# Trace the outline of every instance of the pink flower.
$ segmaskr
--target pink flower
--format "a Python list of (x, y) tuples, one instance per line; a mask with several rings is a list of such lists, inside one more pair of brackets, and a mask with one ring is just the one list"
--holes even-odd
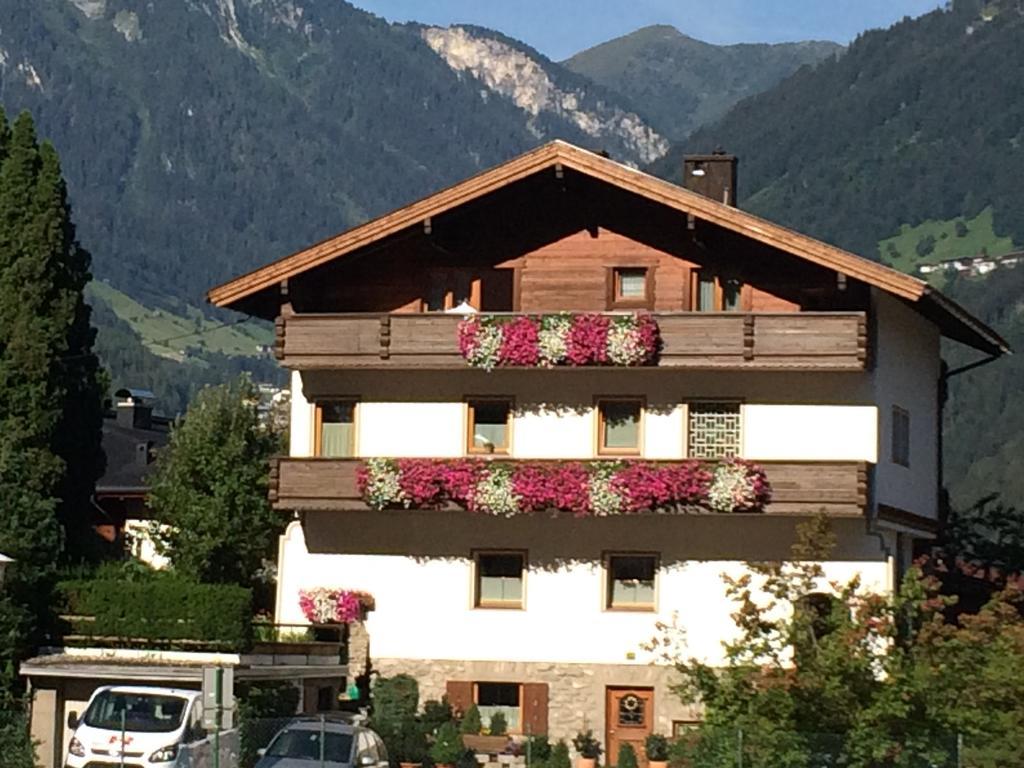
[(481, 326), (478, 318), (474, 316), (465, 318), (458, 323), (457, 329), (459, 350), (464, 359), (470, 359), (475, 351), (477, 346), (477, 337), (480, 331)]
[(501, 365), (532, 367), (539, 363), (540, 355), (538, 343), (539, 320), (526, 316), (520, 316), (501, 325), (502, 339), (499, 357)]
[(567, 344), (567, 359), (571, 365), (603, 364), (607, 362), (607, 343), (609, 320), (607, 316), (596, 314), (581, 314), (573, 317)]

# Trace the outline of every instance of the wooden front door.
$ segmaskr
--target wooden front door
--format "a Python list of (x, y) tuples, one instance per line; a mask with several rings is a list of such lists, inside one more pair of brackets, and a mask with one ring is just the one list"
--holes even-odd
[(624, 743), (632, 744), (640, 765), (646, 765), (644, 746), (645, 738), (653, 732), (653, 705), (654, 701), (653, 688), (629, 688), (609, 687), (606, 691), (606, 765), (612, 766), (617, 764), (620, 746)]

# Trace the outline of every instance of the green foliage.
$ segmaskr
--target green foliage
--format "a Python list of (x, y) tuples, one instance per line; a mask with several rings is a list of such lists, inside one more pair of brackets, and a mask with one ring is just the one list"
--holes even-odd
[(100, 442), (103, 383), (92, 348), (93, 331), (81, 291), (89, 278), (89, 256), (77, 243), (58, 157), (51, 144), (37, 142), (33, 118), (24, 111), (10, 128), (0, 109), (0, 393), (0, 496), (3, 510), (0, 516), (0, 551), (16, 559), (4, 587), (10, 611), (0, 638), (1, 698), (17, 684), (8, 667), (27, 650), (49, 622), (49, 595), (58, 564), (90, 554), (92, 541), (90, 496), (104, 463)]
[(59, 582), (58, 587), (62, 611), (72, 616), (90, 618), (71, 620), (72, 633), (89, 635), (95, 643), (113, 637), (116, 642), (139, 641), (175, 645), (178, 640), (203, 641), (213, 646), (239, 650), (247, 649), (250, 641), (252, 609), (252, 592), (248, 589), (232, 585), (198, 584), (174, 575), (158, 573), (145, 580), (131, 581), (101, 578)]
[(231, 383), (202, 390), (190, 406), (185, 419), (174, 424), (168, 446), (159, 453), (156, 468), (152, 475), (149, 503), (158, 523), (152, 530), (159, 551), (169, 557), (175, 572), (200, 581), (254, 585), (263, 561), (272, 557), (284, 521), (267, 500), (268, 460), (280, 447), (280, 437), (261, 424), (257, 411), (258, 394), (248, 378), (241, 377)]
[(489, 727), (489, 734), (493, 736), (507, 735), (508, 725), (506, 716), (502, 712), (498, 711), (491, 716)]
[(428, 734), (433, 734), (441, 725), (454, 719), (454, 713), (446, 695), (440, 700), (427, 700), (424, 704), (421, 719), (425, 729)]
[(410, 717), (415, 717), (418, 708), (419, 696), (418, 683), (414, 677), (404, 673), (389, 677), (378, 677), (372, 688), (373, 723), (377, 724), (399, 720)]
[[(998, 255), (1014, 251), (1013, 238), (997, 235), (993, 228), (993, 208), (988, 206), (971, 219), (937, 220), (928, 219), (914, 226), (902, 225), (897, 234), (879, 241), (879, 250), (885, 263), (908, 273), (916, 273), (918, 268), (922, 264), (978, 255), (985, 251)], [(922, 243), (931, 245), (931, 249), (924, 256), (917, 249)]]
[(669, 749), (668, 740), (664, 735), (652, 733), (645, 738), (645, 753), (648, 760), (659, 761), (664, 761), (668, 760), (668, 753)]
[(526, 745), (522, 748), (522, 753), (529, 756), (531, 766), (535, 766), (542, 765), (546, 766), (552, 755), (552, 746), (546, 734), (532, 735), (527, 738)]
[(964, 764), (999, 768), (1016, 766), (1024, 741), (1017, 724), (1024, 715), (1024, 620), (1021, 615), (1024, 593), (1014, 584), (976, 615), (962, 617), (956, 626), (946, 622), (943, 614), (950, 601), (938, 595), (939, 582), (912, 567), (896, 595), (882, 596), (866, 593), (856, 579), (836, 586), (836, 602), (823, 633), (813, 612), (798, 609), (804, 596), (817, 591), (822, 575), (818, 561), (827, 559), (834, 541), (823, 519), (801, 526), (792, 562), (760, 564), (745, 576), (725, 579), (727, 591), (736, 606), (737, 639), (726, 644), (726, 665), (716, 670), (694, 659), (677, 664), (683, 681), (677, 689), (685, 702), (702, 701), (706, 717), (680, 752), (698, 765), (733, 766), (741, 749), (743, 765), (751, 768), (835, 764), (858, 768), (950, 765), (958, 732), (965, 740)]
[(733, 105), (745, 98), (768, 89), (801, 67), (839, 53), (840, 46), (827, 42), (808, 42), (768, 45), (716, 46), (689, 37), (670, 26), (659, 25), (646, 27), (576, 54), (564, 63), (567, 67), (618, 93), (649, 119), (662, 134), (679, 140), (700, 126), (718, 119)]
[(616, 768), (638, 768), (638, 764), (636, 752), (632, 745), (627, 742), (623, 742), (619, 748), (616, 765)]
[(266, 682), (239, 683), (236, 687), (236, 700), (240, 734), (240, 764), (244, 766), (253, 765), (257, 759), (257, 751), (268, 744), (273, 737), (297, 712), (300, 696), (300, 689), (292, 682)]
[(915, 252), (919, 257), (924, 258), (931, 254), (935, 249), (936, 240), (934, 235), (928, 234), (920, 240), (915, 248)]
[(592, 729), (584, 731), (579, 731), (572, 741), (573, 746), (578, 753), (585, 758), (592, 759), (598, 759), (603, 751), (599, 741), (594, 737)]
[(548, 768), (571, 768), (571, 760), (568, 746), (564, 739), (559, 739), (559, 741), (553, 746), (550, 757), (547, 763)]
[(15, 708), (14, 703), (0, 699), (0, 753), (3, 757), (2, 762), (4, 768), (33, 768), (37, 765), (35, 753), (32, 741), (29, 735), (29, 726), (28, 719), (21, 709)]
[(442, 725), (438, 730), (433, 743), (428, 753), (436, 765), (455, 764), (467, 751), (463, 743), (462, 738), (454, 722), (450, 722)]
[(1024, 573), (1024, 513), (999, 501), (998, 496), (988, 496), (966, 509), (955, 509), (951, 510), (941, 536), (942, 549), (949, 559), (977, 564), (985, 568), (992, 568), (1004, 574)]
[(389, 754), (392, 760), (399, 762), (414, 763), (422, 763), (427, 756), (428, 748), (427, 735), (424, 725), (413, 717), (406, 717), (401, 721), (397, 740), (393, 746), (389, 744)]
[(460, 733), (467, 734), (479, 734), (482, 730), (482, 722), (479, 710), (477, 704), (472, 704), (466, 711), (459, 725)]

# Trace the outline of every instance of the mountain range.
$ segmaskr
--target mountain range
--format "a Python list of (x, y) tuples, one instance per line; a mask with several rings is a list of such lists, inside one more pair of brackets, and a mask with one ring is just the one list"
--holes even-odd
[[(1016, 181), (1024, 175), (1024, 21), (1014, 0), (957, 0), (930, 14), (864, 33), (846, 49), (827, 42), (713, 47), (668, 27), (648, 27), (556, 63), (520, 41), (481, 27), (394, 24), (337, 0), (0, 0), (0, 102), (10, 114), (27, 107), (61, 153), (81, 239), (93, 255), (96, 280), (89, 293), (100, 329), (99, 348), (116, 384), (153, 388), (168, 412), (180, 411), (196, 388), (246, 368), (265, 381), (281, 376), (265, 353), (270, 329), (205, 309), (202, 294), (212, 285), (479, 171), (553, 137), (608, 151), (617, 159), (677, 180), (682, 153), (723, 147), (740, 156), (740, 206), (910, 272), (929, 261), (984, 252), (996, 255), (1024, 243), (1024, 211)], [(1014, 383), (1024, 371), (1014, 357), (951, 380), (947, 479), (958, 505), (992, 489), (1007, 488), (1014, 503), (1024, 499), (1011, 470), (1012, 447), (1024, 444), (1024, 408)], [(1019, 345), (1024, 343), (1019, 275), (999, 272), (997, 291), (958, 279), (948, 289)], [(951, 364), (966, 362), (951, 348)]]

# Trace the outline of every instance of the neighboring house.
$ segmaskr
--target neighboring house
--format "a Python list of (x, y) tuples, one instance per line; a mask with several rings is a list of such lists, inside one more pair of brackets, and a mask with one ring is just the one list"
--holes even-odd
[(102, 443), (106, 458), (106, 468), (102, 477), (98, 479), (94, 496), (94, 525), (98, 533), (107, 541), (128, 550), (145, 561), (160, 566), (164, 560), (156, 554), (146, 529), (151, 515), (146, 503), (149, 487), (149, 476), (154, 467), (157, 450), (165, 446), (169, 438), (171, 419), (154, 413), (155, 396), (150, 391), (124, 388), (116, 391), (113, 410), (104, 416)]
[[(366, 622), (372, 668), (383, 675), (408, 672), (419, 678), (423, 699), (448, 694), (454, 705), (506, 712), (513, 731), (566, 736), (586, 726), (599, 732), (608, 754), (651, 731), (668, 732), (699, 716), (669, 691), (674, 672), (640, 649), (661, 622), (685, 631), (685, 654), (721, 661), (721, 641), (735, 631), (720, 574), (742, 574), (747, 562), (787, 557), (797, 523), (821, 512), (831, 516), (839, 545), (823, 565), (829, 580), (861, 576), (868, 589), (890, 590), (917, 543), (935, 536), (939, 523), (943, 336), (995, 357), (1008, 350), (998, 335), (925, 283), (734, 208), (736, 160), (720, 155), (687, 158), (684, 189), (563, 142), (553, 142), (433, 195), (211, 290), (213, 304), (277, 321), (277, 357), (292, 371), (290, 455), (272, 469), (272, 500), (282, 514), (296, 514), (280, 545), (277, 621), (302, 621), (299, 591), (320, 586), (369, 591), (377, 604)], [(646, 366), (475, 367), (495, 355), (487, 313), (563, 313), (649, 313), (658, 325), (661, 353)], [(516, 512), (530, 493), (590, 499), (606, 512), (643, 484), (635, 473), (624, 489), (571, 460), (655, 461), (688, 477), (689, 460), (701, 460), (712, 472), (732, 455), (755, 463), (731, 465), (741, 477), (717, 473), (712, 494), (665, 505), (660, 515), (485, 514), (432, 498), (431, 482), (455, 489), (454, 468), (473, 475), (463, 494), (490, 511)], [(582, 351), (599, 321), (547, 320), (542, 346), (556, 357), (561, 324), (572, 322)], [(506, 358), (535, 362), (537, 337), (523, 320)], [(627, 360), (640, 335), (628, 327), (618, 337), (617, 359)], [(753, 485), (759, 466), (773, 489), (770, 504), (759, 505)], [(358, 482), (368, 466), (377, 480), (371, 505)], [(418, 463), (363, 462), (378, 457), (422, 458)], [(494, 461), (484, 473), (463, 458)], [(730, 511), (735, 490), (742, 491), (741, 511)]]

